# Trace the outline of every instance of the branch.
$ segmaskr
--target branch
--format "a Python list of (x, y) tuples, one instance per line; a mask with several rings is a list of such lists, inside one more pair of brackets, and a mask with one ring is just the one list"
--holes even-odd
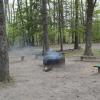
[(94, 1), (94, 7), (95, 5), (97, 1), (97, 0)]

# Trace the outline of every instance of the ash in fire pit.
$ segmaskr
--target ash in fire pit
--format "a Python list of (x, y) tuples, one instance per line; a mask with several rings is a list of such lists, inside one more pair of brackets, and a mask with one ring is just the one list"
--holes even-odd
[(59, 52), (53, 51), (50, 51), (46, 52), (46, 53), (43, 58), (44, 71), (50, 71), (52, 69), (52, 65), (58, 64), (62, 64), (65, 63), (65, 58), (63, 54)]

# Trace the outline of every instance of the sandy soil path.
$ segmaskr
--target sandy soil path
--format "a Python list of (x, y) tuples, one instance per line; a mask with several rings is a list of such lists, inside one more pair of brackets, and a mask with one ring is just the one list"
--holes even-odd
[(91, 62), (85, 62), (75, 61), (75, 58), (66, 58), (66, 62), (65, 66), (60, 66), (53, 68), (53, 70), (49, 72), (43, 72), (42, 60), (40, 59), (34, 59), (33, 55), (30, 54), (29, 56), (27, 55), (25, 56), (25, 60), (22, 62), (14, 62), (14, 60), (10, 59), (10, 69), (11, 77), (12, 75), (15, 80), (15, 82), (13, 85), (9, 85), (3, 88), (0, 88), (0, 100), (100, 100), (100, 74), (97, 73), (97, 69), (93, 67), (92, 66), (97, 63)]
[(27, 57), (26, 56), (25, 61), (21, 62), (13, 63), (10, 64), (10, 71), (12, 76), (14, 77), (15, 81), (14, 85), (6, 86), (8, 87), (0, 89), (0, 100), (100, 100), (100, 74), (97, 74), (97, 69), (92, 67), (94, 63), (85, 62), (78, 62), (74, 61), (71, 59), (66, 59), (66, 65), (58, 68), (53, 68), (53, 70), (47, 73), (42, 71), (43, 69), (41, 60), (35, 60), (35, 59), (31, 57)]

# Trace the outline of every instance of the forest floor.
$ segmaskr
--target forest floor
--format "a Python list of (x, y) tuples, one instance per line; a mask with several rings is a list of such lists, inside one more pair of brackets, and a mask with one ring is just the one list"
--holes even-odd
[[(11, 50), (9, 54), (10, 56), (10, 73), (14, 81), (8, 84), (1, 84), (0, 87), (0, 100), (100, 100), (100, 74), (98, 74), (97, 69), (93, 67), (96, 64), (100, 63), (100, 61), (98, 62), (89, 61), (89, 62), (80, 61), (79, 58), (79, 57), (82, 53), (77, 51), (76, 54), (74, 51), (73, 56), (66, 56), (66, 61), (65, 65), (53, 68), (53, 70), (49, 72), (45, 72), (43, 71), (42, 58), (35, 59), (34, 53), (39, 52), (42, 50), (38, 48), (34, 48), (30, 47), (31, 48), (27, 48), (21, 49)], [(20, 61), (19, 56), (20, 56), (23, 55), (25, 56), (25, 60), (24, 61)], [(98, 44), (96, 47), (96, 45), (92, 46), (97, 49), (95, 50), (100, 50), (100, 45)]]

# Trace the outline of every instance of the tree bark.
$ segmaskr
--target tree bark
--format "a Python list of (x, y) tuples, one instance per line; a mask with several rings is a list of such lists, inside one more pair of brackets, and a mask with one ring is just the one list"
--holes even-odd
[(48, 51), (49, 47), (49, 43), (48, 34), (48, 24), (47, 11), (47, 5), (46, 7), (47, 3), (47, 0), (42, 0), (42, 16), (43, 30), (43, 48), (44, 50), (43, 51), (44, 53)]
[(70, 13), (71, 17), (70, 15), (71, 19), (71, 26), (70, 24), (71, 31), (71, 35), (72, 39), (71, 43), (74, 43), (75, 39), (75, 35), (73, 31), (74, 27), (75, 29), (75, 25), (74, 22), (75, 24), (74, 18), (74, 14), (75, 16), (74, 11), (74, 3), (73, 5), (74, 1), (75, 0), (71, 0), (71, 15)]
[(7, 49), (8, 51), (7, 44), (6, 36), (5, 23), (4, 9), (3, 2), (3, 0), (0, 0), (0, 81), (4, 81), (9, 80), (9, 75), (10, 77), (9, 72), (9, 63), (8, 54)]
[(58, 4), (59, 14), (58, 26), (59, 28), (59, 34), (60, 38), (59, 36), (60, 44), (60, 50), (63, 51), (63, 30), (62, 32), (63, 28), (63, 22), (64, 24), (63, 19), (63, 6), (62, 2), (64, 2), (62, 0), (58, 0)]
[(93, 0), (87, 0), (87, 4), (86, 17), (86, 22), (85, 35), (85, 43), (86, 41), (85, 46), (85, 50), (84, 55), (91, 56), (93, 56), (92, 49), (92, 21), (93, 13), (96, 2), (96, 0), (95, 1)]
[(75, 0), (75, 38), (74, 49), (79, 49), (79, 35), (77, 29), (78, 31), (78, 27), (79, 21), (78, 22), (79, 19), (78, 17), (79, 13), (78, 15), (79, 10), (78, 12), (79, 8), (78, 10), (79, 6), (79, 0)]

